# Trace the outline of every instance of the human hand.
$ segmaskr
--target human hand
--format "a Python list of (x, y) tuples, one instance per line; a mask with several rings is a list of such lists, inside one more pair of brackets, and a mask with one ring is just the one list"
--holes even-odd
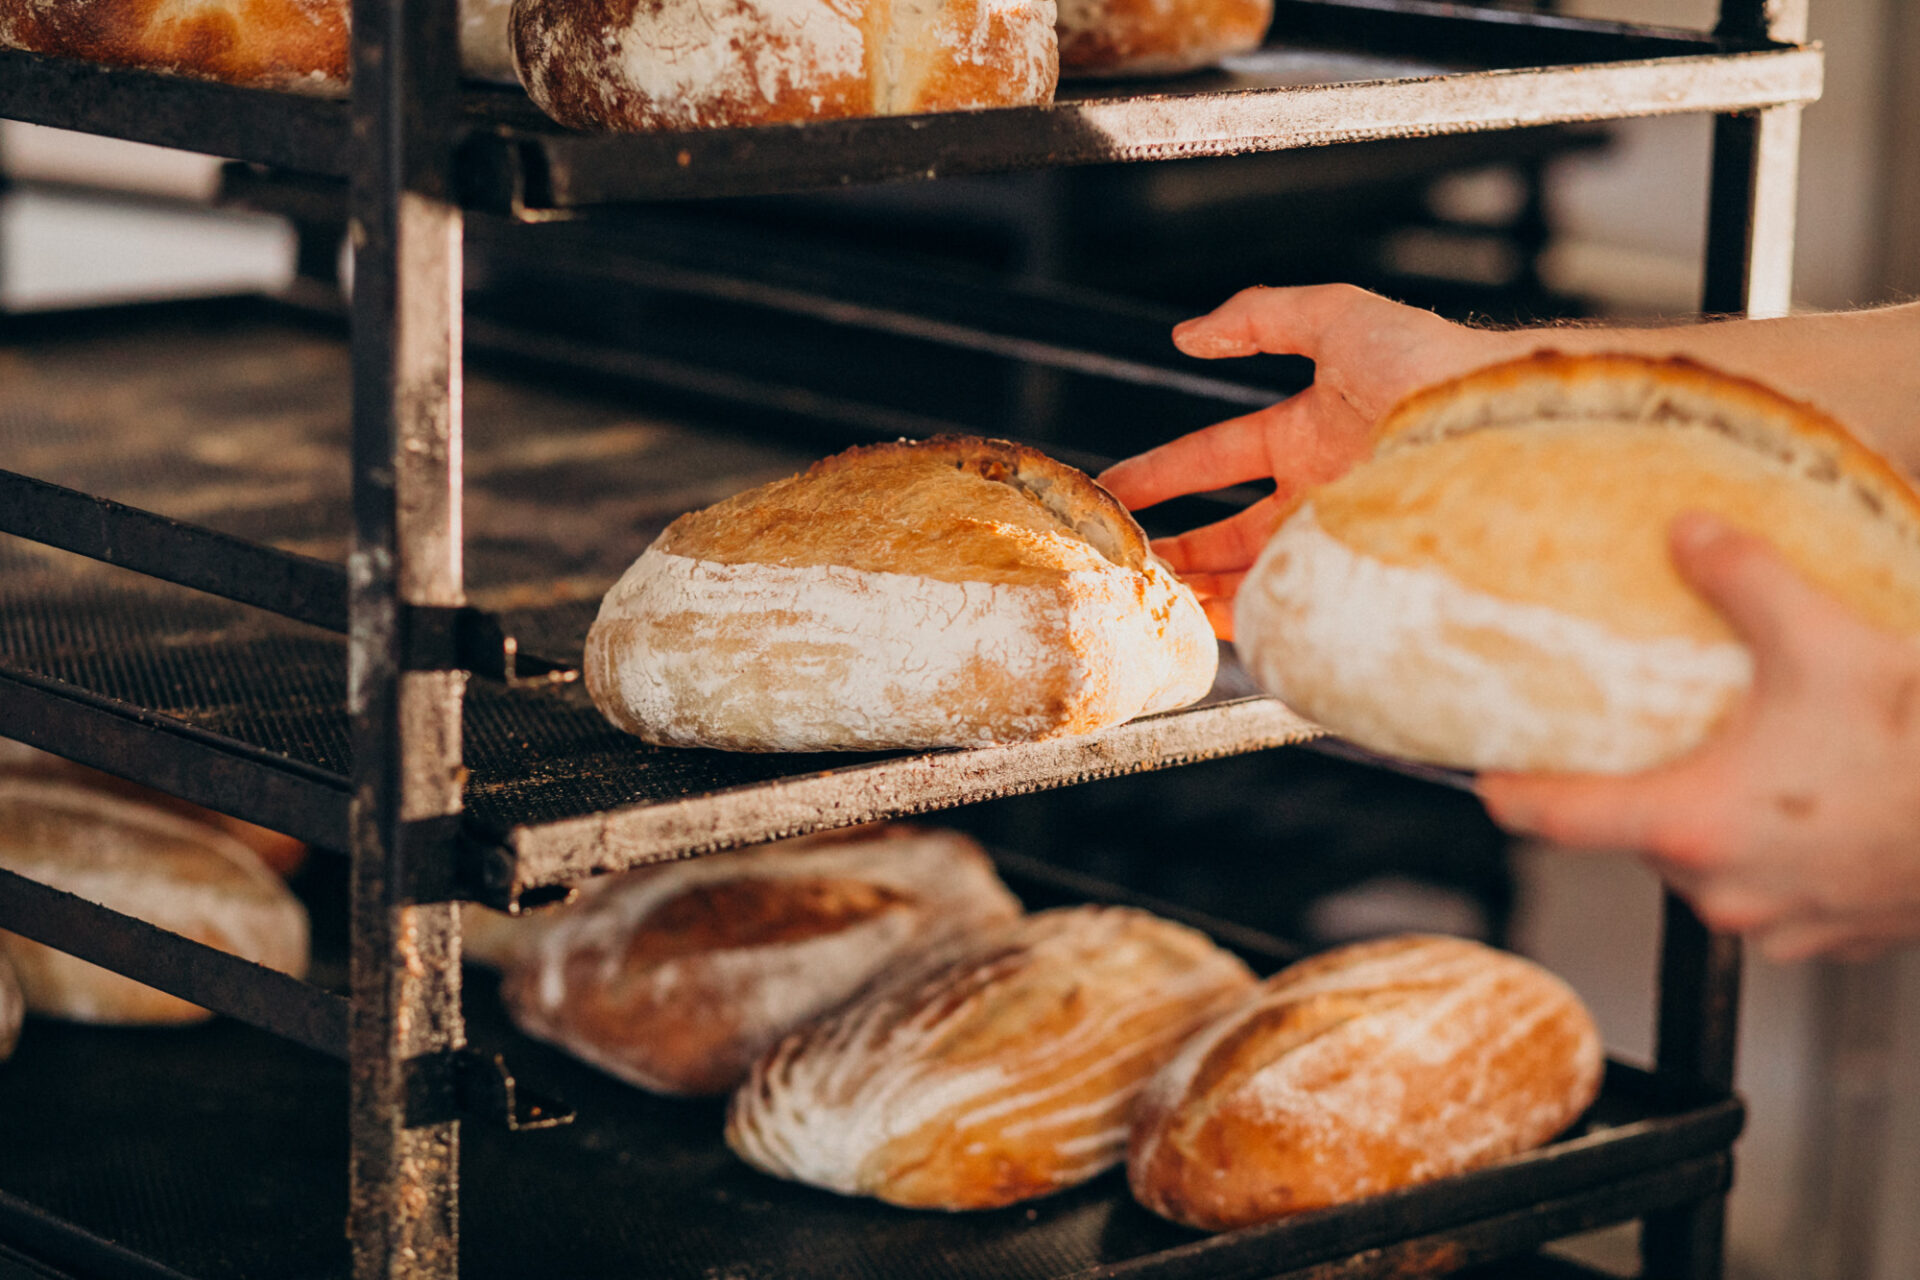
[(1417, 389), (1528, 350), (1532, 341), (1517, 334), (1470, 328), (1348, 285), (1246, 289), (1209, 314), (1176, 326), (1173, 341), (1187, 355), (1210, 359), (1266, 353), (1305, 355), (1317, 365), (1311, 387), (1271, 407), (1196, 431), (1111, 467), (1098, 480), (1132, 510), (1173, 498), (1271, 477), (1276, 492), (1227, 519), (1154, 543), (1152, 548), (1199, 594), (1218, 635), (1231, 639), (1232, 597), (1253, 561), (1302, 489), (1334, 479), (1367, 454), (1377, 420), (1398, 401)]
[(1920, 938), (1920, 644), (1870, 626), (1808, 584), (1763, 541), (1702, 514), (1676, 520), (1670, 542), (1676, 567), (1726, 618), (1754, 654), (1753, 689), (1708, 742), (1678, 762), (1628, 777), (1485, 774), (1477, 789), (1501, 825), (1577, 847), (1638, 850), (1714, 929), (1754, 935), (1768, 956), (1785, 961), (1823, 953), (1863, 959), (1900, 940)]

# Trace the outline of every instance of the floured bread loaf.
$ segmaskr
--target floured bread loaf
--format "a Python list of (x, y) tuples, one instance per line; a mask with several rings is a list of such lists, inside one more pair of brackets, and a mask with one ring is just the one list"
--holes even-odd
[(673, 522), (607, 594), (587, 641), (583, 667), (592, 699), (614, 724), (653, 743), (747, 750), (820, 750), (984, 745), (1080, 733), (1195, 701), (1211, 687), (1218, 651), (1196, 599), (1146, 548), (1145, 537), (1126, 510), (1086, 476), (1031, 449), (998, 441), (946, 437), (852, 450)]
[(1597, 1096), (1604, 1063), (1595, 1024), (1574, 992), (1555, 976), (1523, 959), (1457, 938), (1411, 936), (1351, 945), (1302, 961), (1263, 982), (1254, 997), (1193, 1036), (1141, 1094), (1126, 1157), (1135, 1198), (1158, 1214), (1201, 1229), (1221, 1230), (1343, 1202), (1470, 1169), (1544, 1142), (1572, 1124)]
[(958, 1210), (1001, 1206), (1081, 1183), (1119, 1162), (1135, 1094), (1189, 1033), (1245, 996), (1254, 980), (1243, 964), (1195, 931), (1129, 908), (1078, 907), (1043, 912), (1009, 924), (973, 944), (930, 955), (837, 1012), (789, 1036), (758, 1062), (729, 1109), (726, 1141), (750, 1164), (774, 1175), (906, 1206)]
[(1062, 76), (1108, 77), (1176, 74), (1212, 65), (1229, 55), (1254, 49), (1262, 42), (1272, 18), (1272, 0), (1058, 0), (1058, 24)]
[(518, 1027), (630, 1082), (664, 1094), (723, 1094), (740, 1083), (754, 1059), (790, 1030), (834, 1007), (906, 956), (1015, 918), (1021, 910), (977, 845), (957, 832), (885, 825), (844, 836), (808, 838), (630, 872), (596, 884), (580, 902), (555, 910), (508, 960), (502, 994)]
[(1059, 75), (1054, 0), (649, 0), (517, 0), (511, 34), (520, 78), (535, 102), (557, 121), (580, 129), (680, 130), (1047, 103)]
[(1255, 679), (1298, 711), (1359, 744), (1383, 752), (1465, 768), (1629, 772), (1665, 762), (1696, 746), (1751, 684), (1751, 657), (1720, 617), (1681, 581), (1669, 558), (1668, 528), (1685, 511), (1706, 511), (1770, 540), (1806, 578), (1882, 628), (1920, 635), (1920, 502), (1907, 482), (1827, 417), (1757, 385), (1678, 360), (1547, 355), (1493, 367), (1413, 396), (1384, 419), (1373, 458), (1311, 494), (1280, 527), (1239, 589), (1236, 643)]
[[(350, 0), (0, 0), (0, 47), (256, 87), (344, 93), (350, 75)], [(511, 0), (461, 0), (460, 35), (463, 69), (469, 76), (513, 82), (515, 77), (506, 40)]]
[[(88, 788), (44, 780), (0, 778), (0, 867), (272, 968), (303, 977), (308, 961), (308, 921), (303, 907), (252, 851), (213, 827)], [(30, 1012), (85, 1022), (123, 1024), (190, 1022), (207, 1016), (204, 1009), (14, 934), (0, 933), (0, 948), (13, 963)]]

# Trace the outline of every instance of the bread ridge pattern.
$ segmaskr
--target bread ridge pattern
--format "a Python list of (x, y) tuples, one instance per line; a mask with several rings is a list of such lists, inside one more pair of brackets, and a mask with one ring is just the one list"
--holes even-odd
[(954, 1210), (1000, 1206), (1077, 1184), (1118, 1163), (1134, 1094), (1193, 1028), (1241, 998), (1254, 982), (1244, 965), (1197, 932), (1129, 908), (1075, 907), (1043, 912), (1001, 927), (988, 936), (929, 955), (829, 1017), (788, 1036), (757, 1063), (730, 1107), (726, 1140), (749, 1163), (776, 1175), (907, 1206)]

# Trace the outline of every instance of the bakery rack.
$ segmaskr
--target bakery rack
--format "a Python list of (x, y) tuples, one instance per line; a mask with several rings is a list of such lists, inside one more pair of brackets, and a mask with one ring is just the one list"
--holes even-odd
[[(251, 1121), (279, 1133), (269, 1105), (345, 1108), (349, 1123), (311, 1151), (317, 1167), (350, 1170), (344, 1197), (219, 1140), (260, 1212), (295, 1222), (266, 1255), (216, 1258), (160, 1233), (135, 1250), (0, 1187), (0, 1233), (37, 1262), (114, 1274), (290, 1274), (428, 1277), (534, 1270), (585, 1220), (577, 1202), (512, 1186), (515, 1142), (593, 1165), (596, 1150), (672, 1151), (679, 1123), (647, 1102), (570, 1080), (617, 1119), (531, 1134), (562, 1117), (474, 1044), (495, 1034), (482, 992), (463, 1015), (457, 901), (533, 906), (598, 872), (818, 829), (1304, 740), (1318, 732), (1274, 703), (1222, 689), (1201, 705), (1057, 744), (863, 757), (759, 757), (635, 749), (583, 707), (561, 655), (584, 627), (581, 600), (539, 596), (553, 565), (470, 584), (469, 477), (538, 473), (507, 440), (497, 467), (463, 428), (463, 399), (534, 397), (463, 376), (463, 230), (578, 219), (639, 203), (1062, 165), (1183, 158), (1657, 114), (1716, 116), (1703, 310), (1777, 314), (1787, 305), (1799, 108), (1819, 94), (1821, 54), (1806, 45), (1804, 0), (1727, 0), (1711, 34), (1407, 0), (1280, 0), (1273, 43), (1218, 72), (1157, 86), (1082, 87), (1048, 107), (651, 136), (581, 136), (548, 123), (517, 93), (459, 85), (452, 0), (357, 0), (351, 100), (263, 92), (15, 53), (0, 54), (0, 116), (168, 146), (346, 182), (356, 274), (344, 346), (325, 317), (292, 316), (263, 303), (125, 309), (103, 340), (98, 319), (7, 324), (4, 349), (70, 367), (43, 403), (11, 364), (4, 405), (22, 443), (86, 435), (61, 404), (103, 366), (120, 378), (148, 359), (147, 394), (94, 405), (139, 463), (80, 465), (56, 449), (10, 449), (48, 464), (0, 475), (0, 530), (41, 546), (0, 561), (0, 732), (346, 853), (347, 994), (283, 977), (22, 878), (0, 872), (0, 925), (104, 964), (321, 1054), (294, 1051), (231, 1023), (205, 1033), (280, 1082)], [(679, 1208), (625, 1239), (627, 1265), (678, 1274), (776, 1274), (789, 1265), (747, 1219), (776, 1235), (811, 1217), (897, 1244), (904, 1274), (1367, 1276), (1464, 1266), (1605, 1222), (1642, 1218), (1646, 1276), (1716, 1276), (1737, 1112), (1731, 1086), (1739, 950), (1667, 901), (1656, 1071), (1617, 1070), (1584, 1132), (1508, 1165), (1312, 1218), (1201, 1241), (1132, 1217), (1109, 1184), (990, 1220), (880, 1219), (713, 1165), (713, 1143), (622, 1188)], [(1067, 299), (1023, 299), (953, 315), (964, 294), (835, 314), (863, 326), (1242, 408), (1284, 390), (1146, 352), (1140, 330)], [(345, 546), (317, 531), (325, 493), (280, 506), (239, 532), (157, 514), (220, 462), (197, 442), (251, 421), (281, 432), (239, 466), (277, 464), (299, 431), (352, 462), (339, 505), (352, 513)], [(793, 461), (740, 441), (684, 434), (626, 471), (655, 504), (624, 513), (637, 526)], [(302, 380), (351, 387), (347, 430), (273, 419)], [(545, 461), (620, 439), (576, 396)], [(461, 1115), (490, 1122), (468, 1144), (485, 1212), (460, 1212)], [(230, 401), (207, 412), (221, 353), (253, 360)], [(539, 336), (492, 322), (481, 344), (537, 349)], [(744, 1239), (775, 1250), (743, 1263), (728, 1251)], [(344, 1091), (324, 1057), (348, 1061)]]

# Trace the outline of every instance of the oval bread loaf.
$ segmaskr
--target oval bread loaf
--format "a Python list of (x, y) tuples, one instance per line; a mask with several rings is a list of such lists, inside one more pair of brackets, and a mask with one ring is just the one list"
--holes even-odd
[(593, 883), (578, 902), (526, 923), (538, 925), (522, 950), (509, 954), (502, 994), (518, 1027), (632, 1083), (668, 1094), (721, 1095), (741, 1083), (753, 1061), (790, 1030), (840, 1004), (877, 974), (926, 948), (978, 933), (1021, 914), (978, 845), (958, 832), (885, 825), (846, 835), (808, 838), (639, 870)]
[(1054, 0), (516, 0), (511, 38), (520, 77), (534, 101), (553, 118), (575, 128), (612, 130), (684, 130), (1050, 102), (1059, 73)]
[(1176, 74), (1212, 65), (1225, 57), (1258, 47), (1272, 21), (1272, 0), (1059, 0), (1058, 25), (1061, 76), (1122, 77)]
[(1166, 1217), (1204, 1230), (1230, 1229), (1468, 1170), (1541, 1143), (1568, 1127), (1596, 1098), (1604, 1064), (1597, 1030), (1579, 998), (1557, 977), (1523, 959), (1457, 938), (1412, 936), (1351, 945), (1300, 962), (1264, 981), (1255, 996), (1194, 1035), (1147, 1087), (1137, 1105), (1127, 1156), (1129, 1184), (1140, 1203)]
[(1193, 594), (1147, 551), (1144, 534), (1122, 506), (1083, 474), (1026, 447), (969, 437), (856, 449), (673, 522), (608, 593), (587, 639), (583, 665), (588, 691), (612, 723), (653, 743), (746, 750), (824, 750), (964, 746), (1031, 741), (1088, 731), (1197, 700), (1211, 687), (1218, 649)]
[(1909, 483), (1827, 417), (1757, 385), (1678, 360), (1547, 354), (1487, 369), (1413, 396), (1384, 419), (1373, 458), (1311, 494), (1279, 528), (1242, 585), (1236, 607), (1236, 644), (1256, 680), (1286, 703), (1336, 733), (1377, 751), (1464, 768), (1628, 772), (1663, 763), (1697, 745), (1751, 684), (1751, 657), (1723, 620), (1680, 579), (1668, 556), (1668, 528), (1685, 511), (1707, 511), (1770, 540), (1804, 576), (1883, 629), (1920, 635), (1920, 503)]
[(1119, 1162), (1134, 1095), (1191, 1030), (1239, 1000), (1254, 983), (1244, 964), (1193, 930), (1129, 908), (1078, 907), (1046, 911), (1003, 926), (985, 938), (928, 957), (875, 987), (836, 1013), (790, 1035), (758, 1062), (730, 1105), (726, 1141), (747, 1163), (776, 1176), (911, 1207), (957, 1210), (997, 1207), (1081, 1183)]
[[(0, 778), (0, 867), (271, 968), (304, 977), (308, 960), (308, 921), (304, 907), (247, 847), (211, 826), (88, 788), (38, 779)], [(14, 934), (0, 932), (0, 948), (12, 962), (31, 1013), (108, 1025), (194, 1022), (209, 1015), (185, 1001)]]
[[(0, 0), (0, 47), (261, 88), (343, 93), (349, 81), (351, 0), (57, 0)], [(461, 0), (460, 41), (464, 73), (481, 78), (516, 82), (507, 40), (510, 0)]]

